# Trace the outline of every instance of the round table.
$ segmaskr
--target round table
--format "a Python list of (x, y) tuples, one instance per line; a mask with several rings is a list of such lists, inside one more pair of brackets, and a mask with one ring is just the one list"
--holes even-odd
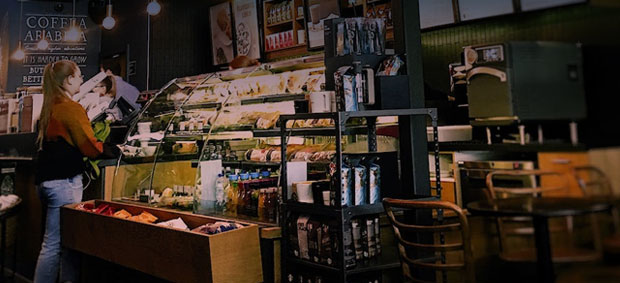
[(571, 216), (605, 211), (611, 209), (611, 204), (602, 200), (574, 198), (507, 198), (509, 199), (484, 200), (472, 202), (467, 205), (468, 211), (474, 215), (498, 217), (502, 217), (525, 216), (532, 217), (535, 234), (535, 241), (537, 252), (537, 277), (540, 282), (554, 282), (555, 278), (551, 252), (550, 238), (548, 224), (548, 218), (552, 217)]

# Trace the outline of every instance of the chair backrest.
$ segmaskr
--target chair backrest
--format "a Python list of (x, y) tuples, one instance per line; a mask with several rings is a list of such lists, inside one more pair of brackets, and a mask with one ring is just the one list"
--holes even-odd
[[(489, 190), (490, 196), (493, 199), (505, 198), (518, 196), (523, 197), (531, 196), (534, 197), (539, 197), (546, 192), (569, 191), (568, 181), (564, 175), (555, 171), (535, 170), (498, 170), (490, 173), (486, 176), (486, 183)], [(511, 177), (530, 177), (532, 180), (532, 186), (526, 187), (501, 187), (495, 185), (495, 180), (502, 176)], [(557, 182), (557, 185), (545, 187), (539, 186), (540, 182), (538, 179), (542, 177), (554, 178), (554, 183)]]
[[(604, 197), (602, 198), (613, 196), (613, 191), (611, 182), (605, 173), (597, 167), (591, 166), (576, 166), (572, 168), (572, 173), (584, 195), (588, 197)], [(611, 212), (614, 229), (616, 232), (620, 231), (620, 207), (614, 207)]]
[(611, 183), (607, 176), (603, 171), (596, 167), (592, 166), (576, 166), (572, 168), (572, 174), (585, 196), (603, 196), (601, 197), (611, 196), (613, 193)]
[[(490, 197), (496, 199), (514, 197), (540, 197), (546, 192), (569, 192), (569, 175), (553, 171), (537, 170), (501, 170), (492, 172), (487, 175), (486, 181)], [(508, 247), (517, 247), (508, 243), (509, 236), (523, 237), (524, 236), (531, 237), (534, 231), (529, 217), (497, 217), (497, 227), (499, 236), (500, 250), (500, 257), (507, 259), (510, 252)], [(495, 185), (494, 181), (502, 176), (529, 176), (533, 179), (532, 186), (528, 187), (500, 187)], [(549, 228), (555, 232), (562, 231), (566, 236), (569, 243), (574, 242), (573, 236), (574, 232), (573, 217), (569, 216), (562, 218), (560, 224)], [(591, 214), (592, 229), (594, 236), (594, 245), (597, 250), (601, 249), (598, 237), (598, 226), (596, 226), (596, 219)], [(541, 186), (539, 179), (545, 177), (551, 181), (546, 184), (554, 184), (551, 186)], [(520, 261), (518, 256), (508, 260)], [(518, 245), (519, 250), (523, 248), (520, 243)], [(523, 256), (524, 261), (528, 256)]]
[[(465, 282), (475, 282), (475, 274), (469, 226), (467, 219), (461, 208), (452, 203), (444, 201), (422, 200), (407, 200), (384, 198), (383, 202), (385, 210), (392, 225), (398, 244), (399, 253), (404, 277), (415, 282), (428, 282), (416, 276), (412, 269), (424, 269), (441, 273), (445, 280), (447, 271), (459, 271), (464, 274)], [(458, 220), (453, 223), (444, 223), (444, 221), (433, 221), (429, 224), (412, 223), (404, 219), (400, 219), (396, 216), (395, 211), (404, 210), (430, 210), (452, 211)], [(452, 243), (446, 243), (442, 240), (437, 243), (434, 236), (432, 243), (411, 239), (406, 235), (423, 233), (437, 235), (444, 239), (445, 233), (456, 233), (453, 231), (460, 231), (460, 242)], [(459, 252), (461, 250), (463, 254), (462, 260), (448, 261), (445, 256), (447, 252)]]

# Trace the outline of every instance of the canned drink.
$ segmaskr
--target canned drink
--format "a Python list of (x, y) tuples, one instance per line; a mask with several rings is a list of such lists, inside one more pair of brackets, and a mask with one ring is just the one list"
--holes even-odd
[(359, 165), (354, 167), (354, 205), (362, 205), (367, 204), (366, 194), (367, 192), (367, 170), (363, 165)]
[(352, 172), (351, 168), (343, 164), (342, 168), (341, 169), (341, 204), (343, 207), (346, 206), (353, 206), (352, 182), (352, 178), (351, 173)]
[(372, 204), (380, 203), (381, 201), (380, 190), (380, 166), (375, 164), (370, 164), (369, 169), (369, 203)]

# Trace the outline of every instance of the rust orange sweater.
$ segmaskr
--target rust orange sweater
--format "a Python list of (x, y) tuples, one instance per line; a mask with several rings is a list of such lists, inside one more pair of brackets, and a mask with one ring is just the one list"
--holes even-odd
[(37, 179), (40, 182), (73, 177), (83, 172), (84, 168), (83, 156), (93, 159), (100, 155), (103, 151), (103, 143), (96, 140), (92, 127), (85, 111), (81, 105), (68, 99), (62, 99), (53, 104), (49, 122), (43, 143), (43, 150), (39, 153)]

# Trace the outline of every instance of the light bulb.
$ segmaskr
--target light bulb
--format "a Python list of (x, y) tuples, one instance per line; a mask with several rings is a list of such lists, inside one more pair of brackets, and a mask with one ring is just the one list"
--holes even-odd
[(111, 30), (115, 25), (115, 19), (113, 17), (109, 16), (105, 18), (104, 19), (102, 23), (103, 27), (109, 30)]
[(154, 16), (160, 13), (161, 9), (161, 7), (159, 3), (155, 0), (152, 0), (147, 6), (147, 13), (152, 16)]
[(40, 50), (46, 50), (49, 46), (49, 42), (44, 38), (42, 38), (37, 44), (37, 48)]
[(22, 44), (20, 40), (19, 43), (17, 50), (14, 53), (12, 57), (13, 59), (18, 60), (23, 60), (25, 58), (25, 54), (22, 48)]
[(66, 33), (65, 36), (65, 40), (70, 41), (78, 41), (79, 39), (79, 32), (76, 26), (73, 25)]

